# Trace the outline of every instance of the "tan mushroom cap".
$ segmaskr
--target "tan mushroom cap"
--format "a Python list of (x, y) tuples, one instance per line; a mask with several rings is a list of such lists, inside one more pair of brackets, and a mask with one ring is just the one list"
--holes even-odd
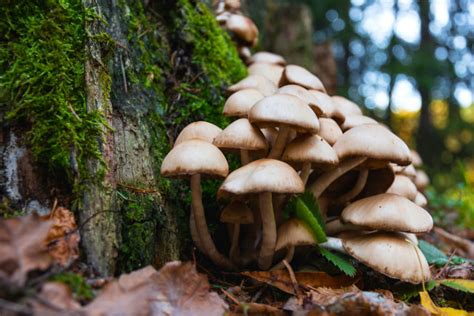
[(241, 4), (240, 0), (225, 0), (224, 3), (225, 3), (225, 7), (226, 9), (236, 11), (234, 10), (239, 10), (241, 6)]
[(395, 171), (396, 174), (400, 174), (406, 176), (412, 180), (414, 181), (416, 178), (416, 171), (415, 167), (411, 164), (407, 166), (399, 166), (394, 164), (393, 167)]
[(270, 52), (263, 51), (255, 53), (249, 60), (250, 65), (251, 64), (256, 63), (264, 63), (275, 64), (284, 66), (286, 63), (285, 59), (281, 56)]
[(417, 194), (414, 201), (415, 203), (416, 204), (421, 207), (426, 207), (428, 203), (427, 199), (426, 198), (421, 192), (417, 192)]
[(283, 66), (274, 64), (264, 63), (252, 63), (248, 68), (248, 73), (251, 75), (261, 75), (267, 78), (277, 85), (278, 85), (280, 81), (283, 74), (284, 68)]
[(423, 163), (421, 158), (417, 151), (416, 151), (412, 149), (411, 152), (412, 162), (415, 167), (420, 167)]
[(343, 135), (343, 133), (339, 126), (333, 119), (329, 118), (319, 118), (320, 125), (320, 129), (318, 133), (321, 137), (327, 141), (330, 145), (334, 145), (336, 143), (337, 139)]
[(304, 184), (295, 170), (289, 165), (281, 161), (273, 159), (261, 159), (252, 162), (230, 173), (221, 186), (218, 191), (218, 197), (268, 192), (279, 193), (300, 193), (304, 192)]
[(424, 191), (429, 184), (430, 182), (428, 175), (422, 170), (417, 170), (416, 175), (415, 184), (419, 191)]
[(342, 124), (345, 119), (345, 115), (341, 112), (340, 112), (330, 96), (323, 92), (315, 90), (309, 90), (310, 93), (316, 98), (317, 102), (313, 109), (318, 116), (326, 117), (334, 119), (337, 123)]
[(290, 219), (282, 224), (278, 229), (277, 235), (278, 237), (276, 242), (275, 251), (277, 251), (290, 246), (316, 245), (317, 243), (309, 227), (305, 223), (298, 219)]
[(284, 74), (280, 83), (280, 86), (291, 83), (296, 84), (308, 89), (312, 89), (320, 91), (326, 92), (323, 84), (319, 78), (312, 73), (306, 69), (300, 66), (296, 65), (287, 65), (284, 70)]
[(412, 201), (414, 201), (416, 197), (416, 195), (418, 191), (414, 183), (407, 177), (403, 175), (399, 174), (397, 174), (394, 181), (390, 187), (388, 188), (387, 193), (390, 193), (399, 195), (404, 197)]
[(192, 123), (188, 125), (182, 130), (178, 136), (175, 141), (174, 146), (176, 146), (183, 142), (194, 139), (199, 139), (207, 142), (212, 143), (215, 137), (222, 132), (222, 129), (215, 125), (211, 123), (203, 121), (198, 121)]
[(161, 166), (161, 174), (166, 177), (184, 177), (197, 174), (203, 174), (218, 177), (226, 177), (229, 171), (228, 164), (224, 155), (217, 147), (203, 140), (194, 139), (182, 143), (174, 147), (165, 157)]
[(320, 108), (317, 108), (318, 99), (311, 93), (306, 89), (298, 85), (292, 84), (288, 84), (290, 85), (285, 85), (279, 88), (276, 93), (279, 94), (287, 94), (295, 96), (301, 99), (311, 107), (316, 114), (319, 109)]
[(253, 46), (257, 43), (258, 39), (258, 30), (256, 26), (252, 20), (242, 15), (238, 14), (231, 14), (228, 18), (226, 22), (226, 28), (230, 31), (235, 34), (238, 39), (251, 46)]
[(311, 162), (313, 168), (326, 168), (329, 166), (335, 166), (339, 161), (336, 153), (333, 149), (324, 139), (317, 135), (310, 135), (306, 134), (298, 137), (288, 144), (282, 156), (282, 160), (291, 164), (299, 167), (306, 162)]
[(253, 151), (258, 150), (268, 150), (268, 144), (262, 132), (258, 128), (254, 126), (244, 117), (233, 122), (222, 131), (214, 140), (213, 144), (219, 148), (232, 149), (241, 149)]
[(337, 141), (333, 147), (338, 155), (339, 159), (343, 160), (350, 157), (367, 157), (371, 160), (379, 161), (394, 162), (400, 165), (409, 165), (411, 156), (407, 145), (397, 136), (382, 126), (373, 124), (374, 125), (363, 125), (355, 127), (345, 132)]
[(270, 127), (266, 127), (268, 128), (262, 128), (260, 129), (264, 135), (269, 145), (273, 146), (278, 136), (278, 131), (276, 128)]
[(376, 233), (367, 234), (343, 240), (343, 245), (346, 251), (353, 257), (375, 270), (390, 277), (415, 284), (423, 283), (431, 278), (430, 269), (425, 257), (418, 247), (411, 242), (403, 235), (391, 232), (374, 232)]
[(240, 90), (247, 89), (256, 89), (265, 96), (269, 96), (275, 93), (278, 87), (272, 81), (265, 77), (260, 75), (250, 75), (233, 85), (227, 88), (227, 91), (233, 93)]
[(231, 95), (226, 101), (224, 105), (223, 112), (225, 116), (236, 117), (248, 117), (248, 111), (259, 101), (264, 98), (264, 95), (259, 91), (255, 89), (244, 89), (236, 92)]
[(225, 223), (244, 224), (252, 224), (254, 221), (253, 213), (251, 209), (243, 202), (239, 201), (233, 201), (225, 207), (221, 213), (220, 217), (220, 221)]
[(332, 96), (332, 99), (335, 104), (335, 105), (340, 112), (341, 112), (346, 116), (357, 115), (361, 115), (363, 114), (359, 106), (353, 102), (344, 97), (340, 96)]
[(256, 103), (249, 112), (249, 120), (252, 124), (256, 124), (260, 127), (272, 127), (284, 125), (299, 132), (303, 132), (316, 133), (319, 129), (319, 122), (316, 115), (306, 103), (297, 97), (285, 94), (274, 94), (276, 95), (269, 96)]
[(252, 54), (250, 48), (246, 46), (238, 45), (237, 48), (238, 53), (240, 58), (246, 61), (250, 58), (251, 58)]
[(377, 124), (379, 123), (375, 120), (367, 116), (361, 115), (349, 115), (351, 116), (346, 116), (344, 121), (341, 126), (342, 131), (346, 131), (354, 127), (362, 125), (373, 124)]
[(431, 230), (433, 226), (433, 220), (430, 214), (425, 210), (404, 197), (389, 193), (385, 193), (358, 200), (345, 207), (341, 215), (342, 222), (348, 223), (366, 228), (375, 230), (394, 231), (398, 231), (416, 233), (427, 232)]

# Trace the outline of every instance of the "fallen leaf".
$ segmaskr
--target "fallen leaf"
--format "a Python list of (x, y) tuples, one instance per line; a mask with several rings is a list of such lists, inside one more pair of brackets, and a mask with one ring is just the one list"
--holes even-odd
[(285, 312), (280, 309), (277, 308), (270, 305), (255, 303), (243, 303), (236, 308), (235, 312), (239, 314), (252, 315), (287, 315)]
[(439, 280), (438, 282), (443, 285), (446, 286), (450, 287), (457, 290), (464, 291), (462, 292), (474, 293), (474, 281), (472, 280), (452, 279), (445, 279), (443, 280)]
[(23, 286), (30, 271), (37, 270), (46, 270), (52, 263), (52, 258), (48, 253), (45, 241), (49, 230), (52, 224), (50, 221), (41, 221), (38, 215), (33, 214), (26, 216), (4, 220), (0, 220), (0, 281), (3, 281), (12, 286)]
[(328, 305), (334, 303), (337, 299), (337, 298), (346, 293), (353, 292), (358, 292), (360, 291), (356, 286), (352, 285), (351, 287), (345, 288), (335, 289), (331, 288), (323, 287), (318, 288), (309, 292), (309, 295), (311, 299), (311, 302), (321, 305)]
[(40, 316), (45, 315), (43, 316), (63, 315), (74, 311), (78, 311), (81, 307), (79, 303), (73, 299), (72, 294), (68, 286), (62, 283), (58, 282), (46, 282), (42, 287), (41, 291), (38, 296), (38, 298), (32, 300), (33, 311), (34, 315)]
[[(349, 286), (355, 283), (357, 280), (344, 275), (336, 276), (331, 276), (324, 272), (295, 272), (295, 277), (299, 286), (307, 289), (310, 288), (326, 287), (333, 288), (340, 288)], [(263, 282), (275, 287), (289, 294), (294, 294), (294, 287), (287, 270), (283, 270), (265, 271), (243, 272), (241, 274), (249, 277), (260, 282)]]
[(44, 220), (53, 220), (53, 225), (48, 233), (47, 242), (49, 252), (56, 262), (62, 266), (66, 266), (79, 257), (79, 244), (80, 238), (74, 216), (68, 209), (62, 207), (58, 207), (49, 215), (41, 217)]
[(438, 307), (431, 299), (428, 292), (424, 291), (423, 291), (419, 293), (420, 297), (420, 302), (423, 307), (429, 311), (432, 315), (451, 316), (461, 316), (468, 315), (470, 314), (466, 311), (447, 307)]
[(177, 261), (168, 263), (160, 270), (158, 275), (154, 275), (151, 277), (154, 287), (159, 294), (154, 299), (152, 305), (153, 315), (205, 315), (209, 316), (218, 315), (223, 315), (228, 308), (227, 304), (214, 292), (209, 292), (210, 288), (206, 275), (197, 273), (195, 266), (191, 263), (183, 263)]

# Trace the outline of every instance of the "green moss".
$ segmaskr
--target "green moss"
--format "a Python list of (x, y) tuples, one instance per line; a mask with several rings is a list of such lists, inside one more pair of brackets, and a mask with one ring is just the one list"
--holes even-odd
[(94, 295), (91, 286), (88, 284), (83, 276), (72, 272), (64, 272), (53, 276), (50, 280), (62, 283), (68, 285), (72, 292), (75, 299), (81, 301), (88, 301), (92, 299)]
[(72, 177), (72, 170), (76, 170), (82, 178), (87, 176), (86, 160), (90, 158), (101, 159), (99, 144), (103, 135), (105, 120), (101, 113), (87, 110), (85, 91), (84, 68), (85, 61), (84, 46), (86, 35), (84, 27), (84, 12), (81, 0), (44, 1), (36, 0), (6, 0), (0, 7), (0, 61), (0, 107), (7, 112), (7, 119), (16, 124), (28, 128), (27, 139), (35, 159), (49, 166), (50, 171), (65, 171)]

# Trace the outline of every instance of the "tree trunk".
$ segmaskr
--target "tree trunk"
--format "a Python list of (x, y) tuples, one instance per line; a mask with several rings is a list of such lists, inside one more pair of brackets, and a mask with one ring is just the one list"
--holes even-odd
[[(221, 115), (225, 86), (242, 78), (246, 72), (228, 36), (218, 26), (206, 4), (189, 0), (169, 1), (97, 0), (39, 1), (12, 1), (0, 8), (0, 28), (7, 31), (0, 35), (0, 68), (6, 75), (0, 78), (0, 117), (2, 121), (0, 166), (3, 170), (0, 182), (4, 205), (2, 212), (33, 209), (47, 211), (54, 200), (75, 210), (81, 231), (83, 249), (86, 259), (100, 275), (109, 275), (151, 264), (160, 265), (167, 261), (181, 258), (188, 242), (189, 190), (185, 182), (160, 178), (160, 165), (178, 132), (189, 122), (204, 119), (222, 126), (227, 122)], [(51, 36), (60, 44), (37, 51), (34, 59), (21, 52), (32, 52), (32, 45), (49, 36), (50, 40), (39, 45), (52, 45)], [(59, 94), (41, 103), (52, 91)], [(203, 200), (213, 200), (207, 192)], [(75, 63), (83, 66), (66, 68)], [(37, 103), (25, 102), (34, 98)]]

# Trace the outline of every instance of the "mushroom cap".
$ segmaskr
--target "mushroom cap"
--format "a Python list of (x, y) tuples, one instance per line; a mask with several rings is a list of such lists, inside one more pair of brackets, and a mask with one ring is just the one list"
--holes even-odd
[(275, 251), (291, 246), (316, 245), (317, 243), (309, 227), (302, 221), (298, 219), (290, 219), (279, 226), (277, 233), (277, 239), (275, 249)]
[(398, 233), (376, 232), (343, 240), (343, 245), (345, 249), (350, 255), (375, 270), (390, 277), (415, 284), (421, 283), (430, 279), (431, 277), (429, 266), (422, 252), (411, 242), (404, 236)]
[(194, 139), (199, 139), (207, 142), (212, 143), (215, 137), (222, 132), (222, 129), (215, 125), (211, 123), (203, 121), (198, 121), (190, 124), (185, 127), (180, 133), (177, 137), (175, 141), (174, 146), (176, 146), (183, 142)]
[(371, 118), (367, 116), (361, 115), (349, 115), (351, 116), (346, 116), (344, 121), (341, 126), (341, 130), (346, 131), (354, 127), (362, 125), (373, 124), (378, 124), (378, 122)]
[(321, 137), (327, 141), (330, 145), (334, 145), (336, 143), (337, 139), (343, 135), (343, 133), (339, 126), (333, 119), (329, 118), (326, 118), (322, 117), (324, 118), (319, 118), (320, 125), (320, 129), (318, 133)]
[(265, 97), (273, 94), (277, 91), (277, 86), (272, 81), (265, 77), (261, 75), (249, 75), (235, 84), (227, 88), (227, 92), (228, 91), (232, 93), (240, 90), (247, 89), (255, 89), (262, 93)]
[(399, 195), (404, 197), (412, 201), (414, 201), (416, 197), (416, 195), (418, 191), (414, 183), (407, 177), (403, 175), (399, 174), (398, 173), (395, 177), (394, 181), (390, 187), (388, 188), (387, 193), (390, 193)]
[(260, 129), (264, 135), (269, 145), (273, 146), (278, 136), (278, 131), (276, 128), (270, 127), (266, 127), (268, 128), (262, 128)]
[(226, 22), (226, 28), (233, 33), (234, 33), (237, 38), (246, 44), (253, 46), (257, 43), (258, 39), (258, 30), (256, 26), (253, 21), (249, 18), (245, 16), (238, 14), (231, 14), (228, 18)]
[(237, 48), (238, 53), (240, 58), (246, 61), (252, 56), (251, 51), (247, 46), (238, 45)]
[(342, 124), (345, 119), (345, 115), (338, 110), (337, 106), (331, 97), (325, 93), (317, 90), (309, 90), (310, 93), (316, 98), (317, 102), (316, 106), (313, 106), (313, 109), (319, 117), (320, 116), (332, 118), (340, 124)]
[(386, 167), (377, 169), (373, 169), (369, 170), (369, 172), (365, 187), (364, 188), (361, 193), (357, 196), (355, 200), (383, 193), (385, 193), (392, 184), (395, 178), (395, 174), (393, 170), (390, 165), (386, 165)]
[(344, 114), (344, 116), (358, 115), (362, 115), (363, 114), (359, 106), (353, 102), (344, 97), (340, 96), (332, 96), (332, 99), (337, 109)]
[(326, 92), (323, 84), (319, 78), (312, 73), (306, 69), (300, 66), (296, 65), (287, 65), (285, 68), (284, 74), (282, 78), (280, 85), (285, 85), (283, 84), (291, 83), (299, 85), (305, 88), (317, 90), (321, 91)]
[(421, 207), (426, 207), (428, 203), (428, 202), (426, 198), (421, 192), (417, 192), (414, 202), (416, 202), (414, 203)]
[(408, 177), (412, 180), (414, 181), (416, 178), (416, 171), (415, 167), (411, 164), (407, 166), (399, 166), (395, 164), (394, 163), (393, 167), (396, 174), (400, 174)]
[(199, 174), (203, 174), (218, 177), (226, 177), (229, 171), (228, 164), (224, 155), (215, 145), (202, 140), (194, 139), (182, 143), (176, 146), (167, 154), (162, 163), (161, 168), (161, 174), (166, 177), (184, 177)]
[(226, 206), (223, 210), (220, 215), (220, 221), (225, 223), (244, 224), (252, 224), (254, 221), (253, 213), (251, 209), (243, 202), (239, 201), (233, 201)]
[(240, 0), (226, 0), (224, 1), (225, 5), (225, 8), (229, 10), (239, 10), (241, 6), (241, 4)]
[(417, 170), (416, 175), (415, 184), (419, 191), (424, 191), (429, 184), (430, 182), (428, 175), (422, 170)]
[(252, 63), (248, 68), (248, 73), (251, 75), (261, 75), (267, 78), (277, 85), (278, 85), (280, 81), (283, 74), (284, 68), (283, 66), (275, 64), (265, 63)]
[(226, 101), (224, 105), (223, 112), (225, 116), (240, 117), (248, 117), (248, 111), (259, 101), (265, 97), (260, 91), (252, 88), (240, 90), (232, 94)]
[(415, 167), (420, 167), (423, 163), (421, 158), (417, 151), (416, 151), (412, 149), (411, 152), (412, 162)]
[(260, 127), (273, 127), (283, 125), (285, 125), (297, 131), (314, 133), (319, 130), (319, 122), (317, 117), (307, 104), (297, 97), (285, 94), (276, 94), (271, 96), (266, 97), (255, 104), (251, 109), (248, 116), (251, 123), (259, 126)]
[(367, 157), (371, 160), (381, 161), (394, 162), (400, 165), (409, 165), (411, 156), (407, 145), (397, 136), (382, 126), (373, 124), (374, 125), (363, 125), (355, 127), (345, 132), (337, 141), (333, 147), (341, 160), (351, 157), (356, 157), (360, 156)]
[(288, 84), (290, 85), (285, 85), (279, 88), (276, 93), (279, 94), (287, 94), (295, 96), (299, 98), (309, 105), (312, 110), (317, 114), (319, 112), (318, 101), (319, 103), (318, 98), (317, 98), (311, 93), (306, 89), (298, 85), (292, 84)]
[(281, 193), (300, 193), (304, 192), (304, 184), (295, 170), (289, 165), (281, 161), (273, 159), (261, 159), (252, 162), (230, 173), (218, 190), (218, 197), (230, 195), (238, 195), (260, 193), (266, 192)]
[(256, 63), (263, 63), (276, 64), (284, 66), (286, 63), (285, 59), (281, 56), (270, 52), (263, 51), (255, 53), (249, 60), (250, 65), (251, 64)]
[(395, 231), (409, 232), (414, 233), (427, 232), (431, 230), (433, 226), (433, 220), (430, 214), (425, 210), (404, 197), (389, 193), (385, 193), (369, 197), (353, 202), (344, 209), (341, 216), (343, 222), (374, 230)]
[(306, 134), (298, 137), (288, 144), (281, 159), (293, 165), (301, 166), (304, 162), (311, 162), (313, 168), (322, 168), (336, 165), (339, 161), (336, 153), (330, 145), (321, 137), (317, 135), (310, 135)]
[(242, 118), (233, 122), (222, 131), (214, 140), (213, 144), (218, 147), (225, 149), (241, 149), (253, 151), (256, 150), (268, 150), (268, 144), (262, 132), (256, 127), (250, 124), (247, 118)]

